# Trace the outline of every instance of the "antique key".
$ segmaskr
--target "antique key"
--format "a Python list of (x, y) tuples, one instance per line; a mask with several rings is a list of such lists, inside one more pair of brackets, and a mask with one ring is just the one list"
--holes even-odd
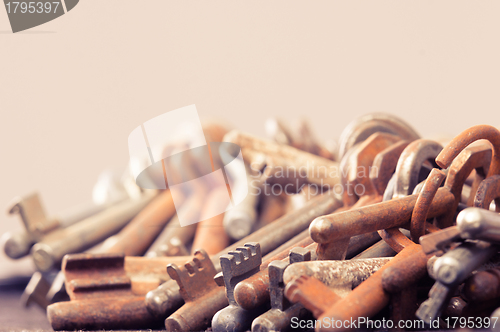
[(240, 307), (236, 302), (234, 296), (234, 288), (238, 282), (245, 279), (258, 272), (262, 259), (259, 243), (248, 243), (242, 248), (236, 248), (236, 251), (231, 251), (226, 255), (220, 257), (222, 271), (215, 277), (220, 286), (225, 285), (229, 306), (219, 311), (213, 316), (212, 323), (212, 330), (215, 332), (232, 331), (236, 332), (241, 331), (246, 331), (249, 327), (254, 317), (261, 313), (264, 309), (257, 308), (256, 310), (246, 310)]

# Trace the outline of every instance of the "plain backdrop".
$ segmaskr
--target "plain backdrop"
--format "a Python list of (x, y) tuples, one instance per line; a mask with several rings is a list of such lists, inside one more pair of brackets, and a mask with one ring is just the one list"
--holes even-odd
[(13, 196), (39, 191), (49, 214), (90, 199), (95, 179), (104, 168), (123, 170), (128, 159), (127, 136), (136, 126), (157, 115), (186, 105), (195, 104), (202, 119), (220, 120), (244, 131), (264, 136), (264, 120), (271, 115), (290, 121), (306, 116), (321, 140), (338, 138), (343, 128), (355, 117), (369, 112), (382, 111), (396, 114), (411, 124), (422, 136), (454, 135), (475, 124), (499, 125), (500, 57), (500, 1), (378, 1), (232, 0), (192, 1), (82, 0), (71, 12), (53, 21), (24, 32), (12, 34), (5, 10), (0, 8), (0, 231), (22, 229), (19, 220), (4, 213)]

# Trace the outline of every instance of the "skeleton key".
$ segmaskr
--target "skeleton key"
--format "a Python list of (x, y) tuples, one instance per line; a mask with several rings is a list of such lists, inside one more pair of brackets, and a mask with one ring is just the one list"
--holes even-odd
[(252, 332), (277, 331), (283, 331), (288, 330), (292, 318), (296, 317), (300, 319), (307, 315), (307, 312), (301, 304), (290, 304), (284, 294), (285, 288), (283, 277), (285, 269), (290, 265), (298, 262), (309, 261), (311, 258), (311, 251), (305, 248), (298, 247), (291, 250), (289, 260), (289, 262), (283, 261), (274, 261), (269, 264), (268, 269), (270, 284), (270, 290), (271, 309), (253, 320), (252, 325)]
[(217, 311), (228, 304), (228, 300), (224, 295), (223, 289), (218, 286), (214, 279), (216, 271), (211, 261), (208, 256), (203, 250), (199, 250), (194, 254), (194, 258), (183, 266), (179, 267), (173, 264), (167, 265), (167, 271), (172, 279), (176, 281), (179, 287), (179, 292), (186, 303), (165, 320), (165, 326), (168, 331), (186, 331), (201, 330), (206, 328), (210, 324), (210, 320)]
[(481, 265), (487, 261), (498, 251), (498, 247), (485, 242), (480, 241), (478, 242), (466, 242), (443, 255), (434, 262), (432, 275), (435, 277), (436, 281), (429, 293), (429, 299), (423, 302), (416, 313), (417, 317), (428, 323), (437, 318), (448, 303), (455, 289), (475, 270)]
[(122, 254), (102, 253), (100, 254), (76, 254), (66, 255), (63, 260), (62, 269), (65, 276), (66, 291), (72, 300), (80, 300), (92, 298), (105, 298), (129, 296), (143, 296), (149, 291), (156, 288), (161, 283), (170, 279), (164, 267), (170, 263), (181, 264), (190, 258), (188, 257), (164, 257), (152, 258), (128, 256)]
[(96, 214), (117, 203), (129, 196), (128, 192), (122, 183), (117, 180), (115, 174), (110, 172), (103, 172), (94, 187), (93, 194), (94, 199), (92, 201), (77, 205), (50, 217), (46, 216), (43, 205), (37, 192), (23, 197), (15, 198), (12, 206), (9, 210), (9, 214), (19, 214), (26, 230), (18, 233), (8, 233), (4, 234), (4, 252), (11, 258), (16, 259), (28, 255), (33, 244), (41, 240), (48, 234), (58, 228), (65, 228), (95, 214)]
[[(123, 253), (126, 255), (141, 255), (168, 221), (175, 210), (169, 189), (161, 193), (157, 196), (141, 211), (116, 235), (110, 238), (100, 247), (98, 251), (104, 253)], [(53, 281), (49, 289), (45, 287), (41, 287), (45, 280), (37, 276), (33, 277), (32, 287), (27, 288), (22, 297), (27, 300), (32, 298), (34, 300), (44, 308), (49, 304), (56, 302), (67, 297), (64, 288), (64, 275), (60, 271)], [(90, 256), (81, 256), (91, 260)], [(36, 301), (40, 299), (44, 299), (41, 301)]]
[(257, 273), (262, 262), (262, 258), (260, 250), (260, 245), (257, 243), (248, 243), (242, 248), (237, 248), (236, 251), (231, 251), (226, 255), (220, 257), (222, 272), (215, 278), (219, 280), (221, 275), (226, 289), (226, 294), (230, 305), (219, 311), (213, 316), (212, 323), (212, 330), (215, 332), (230, 331), (245, 331), (249, 328), (254, 317), (260, 314), (265, 308), (258, 308), (254, 310), (245, 310), (238, 305), (234, 297), (234, 289), (237, 283)]
[(63, 229), (59, 229), (51, 233), (32, 247), (31, 252), (35, 264), (40, 271), (47, 271), (51, 269), (59, 263), (65, 254), (79, 252), (89, 248), (116, 233), (121, 229), (155, 197), (156, 192), (150, 190), (137, 199), (129, 199), (120, 202), (99, 213)]

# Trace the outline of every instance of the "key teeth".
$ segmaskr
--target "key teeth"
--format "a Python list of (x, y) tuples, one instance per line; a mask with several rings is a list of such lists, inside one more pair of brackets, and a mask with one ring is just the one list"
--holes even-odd
[(309, 276), (305, 275), (300, 275), (302, 276), (297, 277), (290, 282), (285, 288), (285, 292), (284, 290), (285, 295), (291, 302), (295, 303), (299, 301), (300, 295), (302, 292), (300, 288), (309, 280)]
[(167, 267), (167, 272), (172, 279), (177, 281), (178, 283), (182, 283), (181, 278), (182, 271), (181, 270), (176, 264), (168, 264)]
[(188, 261), (188, 262), (184, 264), (185, 269), (187, 272), (189, 276), (195, 275), (198, 270), (196, 265), (194, 261)]
[(191, 278), (195, 276), (199, 271), (203, 269), (203, 265), (209, 258), (207, 253), (202, 249), (195, 252), (192, 260), (186, 262), (183, 267), (179, 267), (175, 264), (171, 264), (167, 265), (167, 272), (171, 278), (177, 281), (182, 284), (184, 283), (184, 278)]
[(202, 262), (195, 256), (193, 259), (193, 261), (194, 265), (197, 270), (202, 269), (203, 265), (202, 267)]
[(245, 247), (250, 249), (251, 253), (252, 256), (259, 255), (261, 255), (261, 251), (260, 244), (257, 242), (248, 242), (250, 243), (245, 243), (244, 246)]
[(233, 269), (242, 264), (242, 263), (249, 264), (244, 262), (255, 261), (259, 260), (259, 266), (261, 262), (261, 255), (260, 244), (255, 242), (250, 243), (246, 243), (243, 247), (238, 247), (233, 251), (229, 251), (228, 254), (220, 256), (221, 262), (225, 261), (230, 264), (230, 268)]
[(247, 257), (245, 257), (244, 252), (243, 252), (237, 249), (240, 249), (241, 248), (235, 248), (239, 251), (231, 251), (227, 253), (231, 256), (230, 260), (232, 265), (238, 265), (242, 263), (243, 261), (247, 260)]
[(289, 255), (290, 259), (290, 263), (294, 263), (298, 262), (309, 261), (311, 260), (311, 250), (304, 248), (300, 247), (296, 247), (291, 250)]

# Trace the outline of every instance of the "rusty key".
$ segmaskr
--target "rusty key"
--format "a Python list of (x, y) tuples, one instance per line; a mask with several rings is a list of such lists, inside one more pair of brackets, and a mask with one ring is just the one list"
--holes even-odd
[(245, 331), (249, 328), (253, 318), (261, 313), (266, 308), (248, 311), (237, 305), (234, 296), (234, 288), (238, 282), (247, 278), (259, 271), (260, 264), (262, 263), (262, 258), (260, 250), (260, 245), (257, 243), (248, 243), (242, 248), (236, 248), (236, 251), (231, 251), (226, 255), (222, 255), (220, 258), (222, 270), (215, 278), (225, 285), (226, 293), (229, 303), (227, 307), (220, 310), (213, 316), (211, 325), (214, 332), (231, 331), (236, 332), (241, 331)]
[[(161, 230), (163, 226), (170, 218), (175, 211), (174, 206), (169, 189), (157, 196), (129, 223), (116, 235), (108, 239), (103, 246), (100, 247), (98, 251), (104, 253), (122, 253), (126, 255), (141, 255)], [(56, 302), (58, 296), (64, 292), (64, 276), (62, 272), (59, 272), (49, 289), (32, 286), (36, 288), (27, 288), (23, 294), (23, 297), (28, 300), (32, 298), (38, 303), (43, 307), (50, 303)], [(44, 282), (43, 278), (35, 276), (33, 280), (33, 285)], [(84, 256), (88, 261), (92, 261), (92, 255)], [(112, 279), (107, 285), (112, 289)], [(42, 298), (46, 299), (43, 301), (36, 301)]]
[(270, 290), (271, 309), (253, 320), (252, 325), (252, 332), (275, 331), (284, 331), (289, 329), (292, 317), (302, 318), (306, 316), (307, 312), (301, 304), (295, 304), (291, 305), (284, 295), (285, 287), (283, 276), (285, 269), (291, 264), (299, 262), (306, 261), (311, 259), (311, 251), (307, 249), (298, 247), (293, 249), (290, 253), (289, 262), (281, 261), (274, 261), (269, 264), (268, 269), (270, 284)]
[(224, 213), (219, 213), (220, 211), (224, 211), (226, 207), (224, 197), (227, 197), (227, 190), (225, 186), (223, 187), (214, 189), (209, 193), (201, 215), (214, 216), (198, 223), (192, 247), (193, 254), (197, 249), (204, 249), (208, 255), (215, 255), (229, 245), (230, 241), (229, 237), (225, 231), (223, 224)]
[(176, 281), (180, 288), (179, 292), (186, 303), (165, 320), (165, 328), (169, 331), (194, 331), (202, 330), (209, 326), (212, 316), (220, 309), (228, 304), (228, 300), (224, 293), (223, 288), (219, 287), (214, 279), (216, 271), (208, 255), (202, 250), (195, 253), (194, 258), (183, 266), (179, 267), (172, 264), (167, 266), (167, 271), (172, 279)]
[(51, 233), (40, 242), (34, 245), (31, 250), (33, 259), (38, 269), (42, 271), (48, 271), (61, 261), (65, 254), (83, 251), (100, 242), (109, 236), (115, 234), (122, 228), (156, 196), (156, 192), (148, 192), (137, 199), (130, 199), (120, 202), (104, 211), (99, 213), (69, 227)]
[[(129, 223), (116, 235), (108, 239), (109, 242), (105, 241), (102, 248), (100, 250), (104, 252), (113, 253), (122, 253), (127, 256), (138, 256), (143, 255), (151, 244), (175, 213), (175, 206), (172, 199), (172, 194), (170, 190), (165, 190), (156, 197), (142, 210), (135, 216), (133, 220)], [(180, 194), (175, 195), (180, 197)]]
[(171, 263), (176, 264), (181, 264), (187, 261), (191, 257), (162, 257), (152, 258), (128, 256), (121, 254), (108, 253), (94, 254), (82, 254), (66, 255), (63, 260), (62, 269), (65, 276), (66, 289), (68, 294), (72, 300), (80, 300), (94, 298), (108, 298), (128, 296), (143, 296), (149, 291), (158, 287), (160, 283), (170, 279), (165, 269), (166, 265)]
[(244, 160), (249, 164), (252, 169), (260, 172), (268, 183), (277, 183), (284, 186), (289, 185), (286, 189), (299, 191), (302, 185), (307, 183), (316, 184), (319, 188), (326, 186), (331, 190), (341, 183), (339, 176), (331, 176), (331, 173), (338, 173), (338, 163), (286, 145), (276, 143), (271, 141), (259, 139), (250, 135), (233, 130), (226, 135), (223, 140), (234, 143), (241, 147)]
[(286, 297), (293, 303), (301, 303), (307, 310), (311, 311), (314, 317), (318, 318), (330, 307), (341, 298), (338, 294), (316, 278), (306, 275), (302, 275), (295, 278), (286, 285), (285, 292)]
[(86, 218), (98, 213), (123, 200), (129, 196), (121, 182), (116, 180), (114, 174), (109, 172), (103, 172), (94, 187), (93, 195), (94, 197), (93, 201), (77, 205), (50, 217), (46, 216), (44, 208), (38, 193), (35, 193), (22, 197), (15, 198), (11, 208), (9, 210), (9, 214), (19, 214), (23, 222), (25, 230), (18, 233), (6, 233), (2, 236), (6, 255), (14, 259), (20, 258), (29, 254), (30, 250), (33, 245), (55, 229), (67, 227)]

